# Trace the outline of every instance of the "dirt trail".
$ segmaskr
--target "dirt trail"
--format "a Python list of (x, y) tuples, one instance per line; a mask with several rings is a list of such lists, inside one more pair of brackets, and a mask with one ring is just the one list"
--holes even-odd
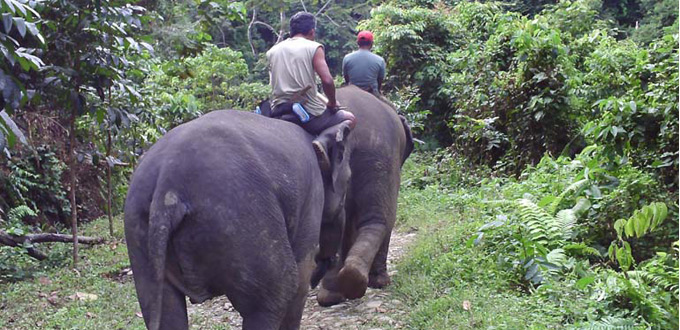
[[(401, 328), (396, 316), (406, 313), (404, 303), (394, 297), (386, 290), (378, 290), (369, 288), (364, 298), (349, 301), (327, 308), (319, 306), (316, 301), (317, 290), (310, 291), (303, 316), (301, 330), (333, 330), (337, 329), (358, 330), (373, 330), (393, 328)], [(240, 329), (241, 318), (224, 296), (206, 302), (200, 305), (189, 305), (189, 317), (192, 324), (190, 329)], [(390, 275), (396, 274), (395, 264), (404, 254), (408, 245), (415, 239), (415, 233), (401, 233), (394, 231), (392, 235), (388, 257), (388, 271)]]

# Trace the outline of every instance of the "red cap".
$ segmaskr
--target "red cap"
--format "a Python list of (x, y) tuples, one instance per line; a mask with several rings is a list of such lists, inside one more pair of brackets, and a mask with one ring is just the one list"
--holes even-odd
[(373, 36), (372, 32), (365, 30), (364, 31), (360, 31), (357, 36), (357, 42), (362, 41), (366, 41), (373, 42), (374, 39)]

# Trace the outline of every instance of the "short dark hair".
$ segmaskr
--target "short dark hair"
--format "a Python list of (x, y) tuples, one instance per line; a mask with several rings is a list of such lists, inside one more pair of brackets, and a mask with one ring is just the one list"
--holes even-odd
[(362, 47), (367, 46), (372, 46), (373, 42), (366, 40), (361, 40), (357, 41), (358, 45)]
[(316, 25), (316, 21), (314, 15), (307, 12), (299, 12), (290, 18), (290, 35), (293, 36), (300, 34), (306, 35), (313, 29), (315, 29)]

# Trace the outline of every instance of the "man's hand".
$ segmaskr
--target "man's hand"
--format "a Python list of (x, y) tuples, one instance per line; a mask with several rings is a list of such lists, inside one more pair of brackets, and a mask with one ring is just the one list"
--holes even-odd
[(329, 101), (326, 106), (327, 110), (331, 112), (331, 114), (334, 114), (338, 112), (340, 108), (340, 106), (338, 102), (336, 101), (332, 101), (334, 102)]

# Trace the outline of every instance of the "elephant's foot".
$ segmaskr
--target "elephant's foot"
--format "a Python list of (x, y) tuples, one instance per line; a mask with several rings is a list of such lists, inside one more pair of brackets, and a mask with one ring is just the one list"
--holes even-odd
[(372, 288), (376, 288), (380, 289), (385, 287), (389, 285), (391, 282), (390, 276), (386, 273), (384, 271), (383, 273), (373, 274), (369, 274), (369, 279), (368, 286)]
[(327, 307), (335, 305), (344, 302), (346, 299), (341, 293), (329, 290), (323, 287), (320, 287), (317, 296), (317, 301), (320, 306)]
[(338, 274), (338, 284), (342, 293), (343, 293), (346, 298), (351, 299), (356, 299), (361, 297), (366, 293), (368, 282), (367, 266), (363, 265), (361, 260), (349, 257), (345, 262), (345, 264)]

